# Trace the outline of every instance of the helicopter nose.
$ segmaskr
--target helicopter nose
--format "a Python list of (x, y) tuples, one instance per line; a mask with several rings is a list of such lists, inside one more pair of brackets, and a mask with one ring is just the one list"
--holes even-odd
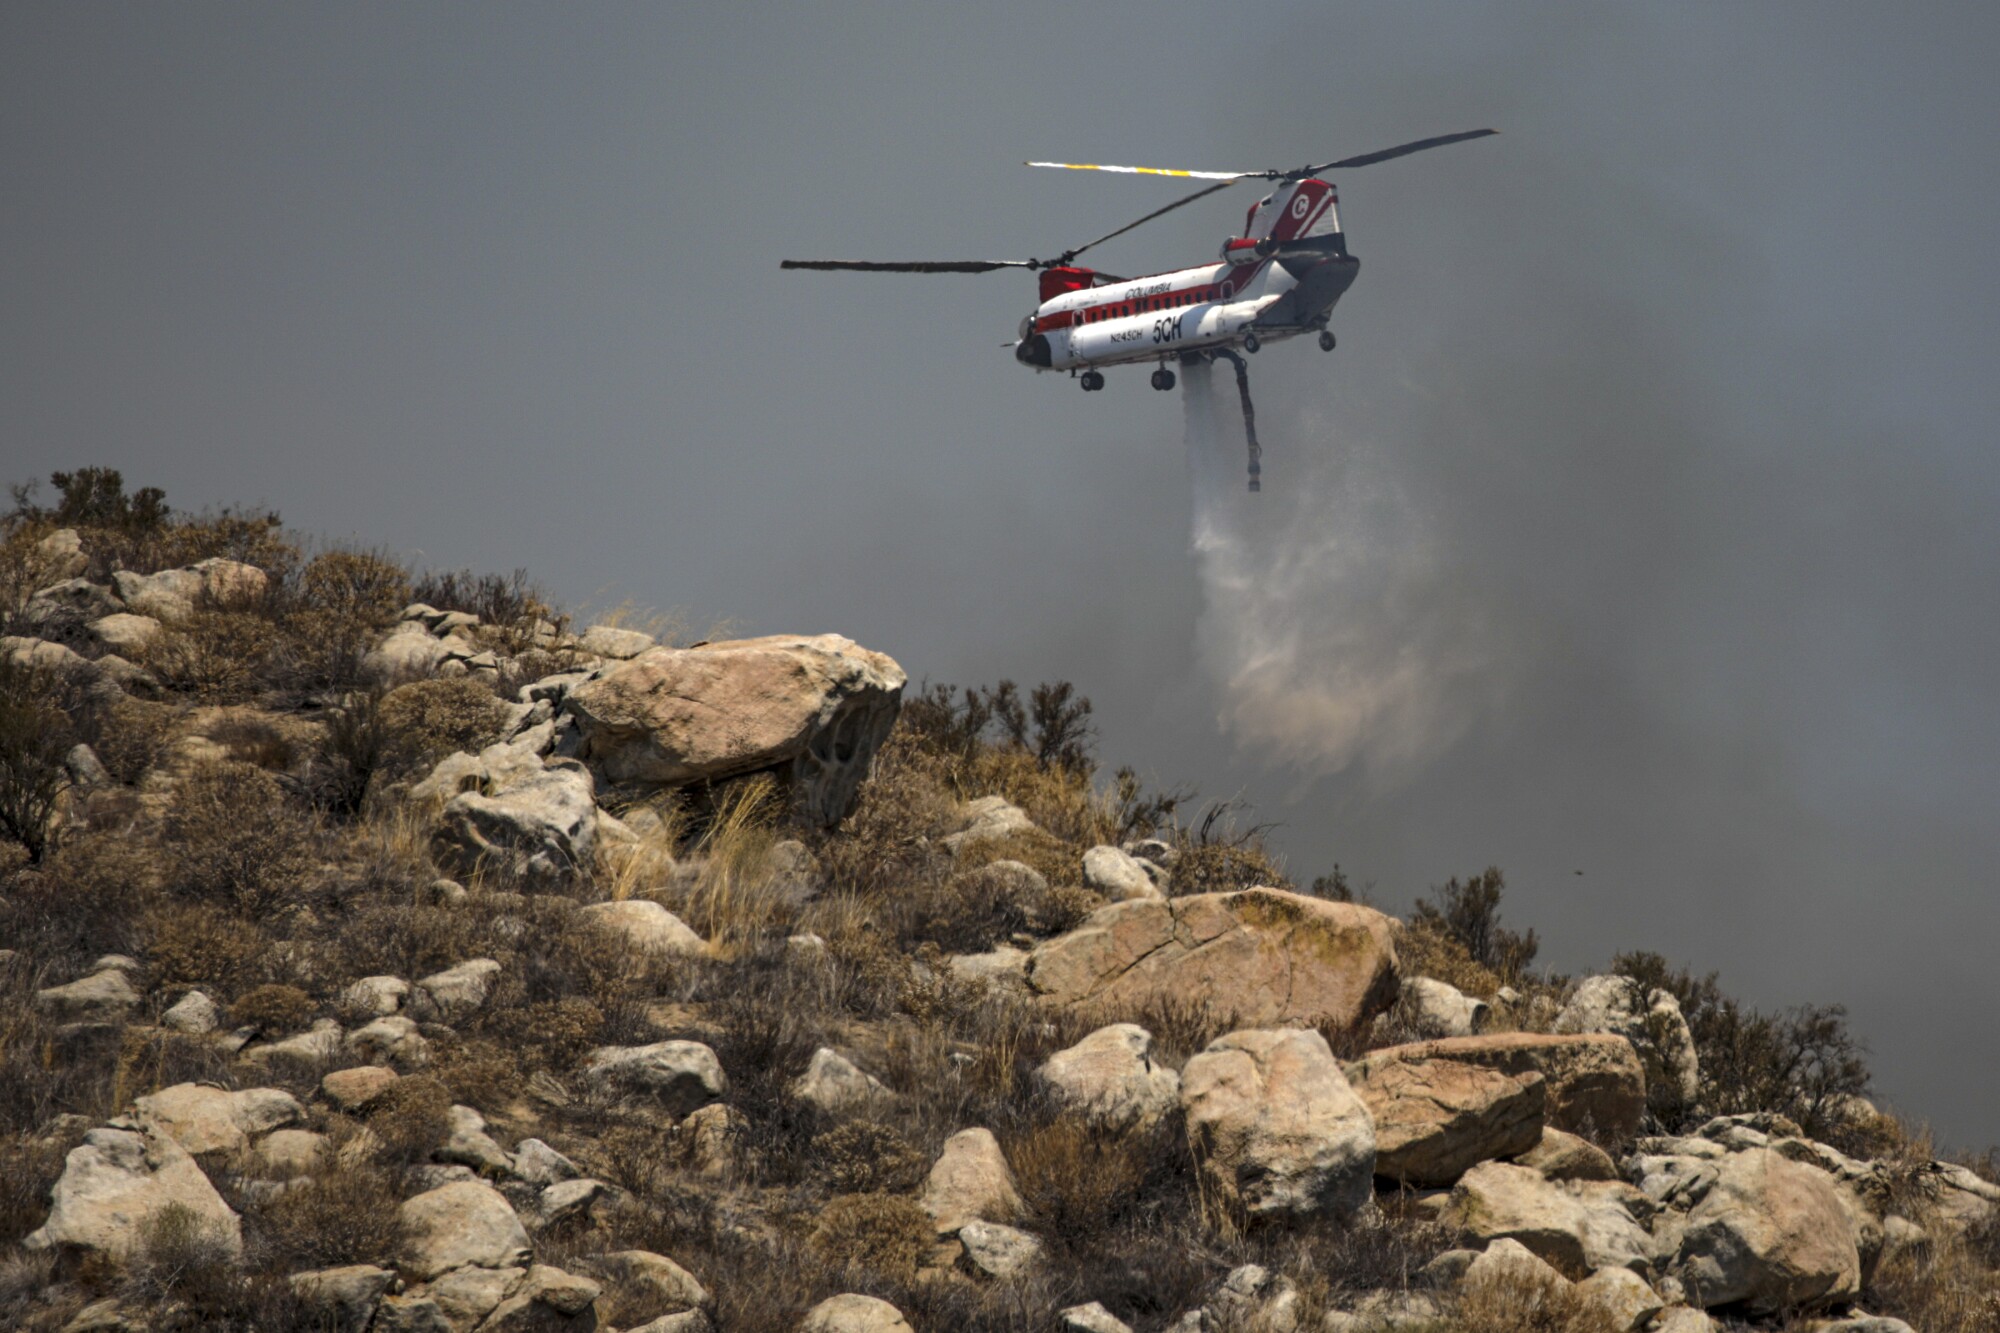
[(1015, 349), (1016, 360), (1025, 365), (1046, 368), (1052, 364), (1050, 344), (1046, 336), (1041, 334), (1034, 334), (1018, 343)]

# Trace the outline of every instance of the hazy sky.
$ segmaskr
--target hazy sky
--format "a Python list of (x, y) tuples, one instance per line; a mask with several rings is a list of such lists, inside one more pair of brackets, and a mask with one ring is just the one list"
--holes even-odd
[[(1509, 919), (1540, 928), (1547, 962), (1581, 971), (1637, 946), (1697, 965), (1759, 1005), (1843, 1001), (1872, 1045), (1880, 1092), (1963, 1145), (1999, 1141), (2000, 932), (2000, 495), (1995, 138), (2000, 10), (1977, 5), (1739, 4), (683, 5), (5, 6), (0, 25), (0, 470), (9, 481), (102, 461), (186, 504), (266, 501), (298, 527), (449, 567), (528, 568), (570, 605), (634, 600), (751, 632), (842, 631), (934, 680), (1071, 679), (1097, 702), (1104, 758), (1253, 803), (1301, 880), (1340, 864), (1393, 909), (1450, 875), (1503, 866)], [(1021, 274), (932, 278), (780, 273), (780, 257), (966, 258), (1047, 256), (1173, 198), (1174, 182), (1026, 170), (1027, 157), (1233, 170), (1297, 164), (1488, 124), (1503, 135), (1337, 177), (1360, 279), (1336, 311), (1337, 353), (1289, 343), (1253, 359), (1267, 490), (1225, 501), (1229, 567), (1194, 552), (1181, 400), (1125, 370), (1099, 395), (1017, 367), (1004, 347), (1034, 293)], [(1248, 185), (1107, 245), (1096, 257), (1121, 274), (1203, 261), (1242, 218)], [(1396, 706), (1340, 712), (1361, 690)]]

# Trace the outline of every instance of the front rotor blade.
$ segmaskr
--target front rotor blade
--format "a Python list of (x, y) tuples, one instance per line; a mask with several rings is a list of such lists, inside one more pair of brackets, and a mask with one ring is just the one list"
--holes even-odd
[(1097, 238), (1074, 250), (1067, 252), (1063, 259), (1065, 263), (1092, 248), (1138, 227), (1167, 213), (1226, 188), (1242, 177), (1231, 176), (1213, 185), (1204, 188), (1143, 216), (1135, 221)]
[(864, 261), (811, 261), (783, 260), (781, 269), (801, 269), (805, 270), (924, 273), (981, 273), (1010, 268), (1036, 268), (1035, 261), (921, 261), (899, 262)]
[(1036, 161), (1024, 163), (1031, 167), (1099, 171), (1123, 174), (1140, 174), (1173, 177), (1228, 181), (1239, 179), (1247, 173), (1225, 173), (1115, 165), (1081, 164)]
[(1415, 141), (1391, 148), (1310, 167), (1300, 174), (1304, 176), (1315, 175), (1322, 171), (1346, 169), (1376, 163), (1432, 148), (1463, 141), (1498, 134), (1495, 129), (1480, 129)]

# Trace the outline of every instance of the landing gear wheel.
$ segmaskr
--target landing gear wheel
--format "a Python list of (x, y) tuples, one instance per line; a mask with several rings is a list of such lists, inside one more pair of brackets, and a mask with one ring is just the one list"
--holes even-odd
[(1243, 348), (1246, 353), (1255, 354), (1260, 350), (1261, 344), (1255, 334), (1247, 334), (1244, 339)]
[(1102, 389), (1105, 383), (1103, 375), (1096, 371), (1087, 371), (1080, 377), (1081, 387), (1086, 391), (1097, 391)]
[(1176, 376), (1172, 371), (1162, 368), (1152, 373), (1150, 379), (1151, 387), (1156, 390), (1163, 391), (1171, 390), (1175, 386)]
[(1318, 336), (1318, 345), (1322, 351), (1332, 352), (1336, 345), (1336, 338), (1330, 331), (1322, 330)]

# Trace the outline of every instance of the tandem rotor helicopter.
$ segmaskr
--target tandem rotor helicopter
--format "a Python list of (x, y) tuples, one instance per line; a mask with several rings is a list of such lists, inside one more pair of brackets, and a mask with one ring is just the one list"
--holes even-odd
[[(1149, 382), (1155, 390), (1172, 390), (1177, 379), (1169, 363), (1204, 364), (1225, 358), (1234, 365), (1249, 450), (1249, 490), (1260, 489), (1260, 455), (1245, 363), (1236, 349), (1253, 354), (1264, 344), (1315, 332), (1321, 350), (1332, 351), (1336, 340), (1327, 327), (1333, 305), (1354, 281), (1360, 261), (1348, 253), (1338, 217), (1336, 189), (1320, 173), (1358, 167), (1497, 133), (1482, 129), (1413, 141), (1396, 147), (1293, 170), (1210, 172), (1075, 163), (1029, 162), (1026, 166), (1207, 180), (1216, 182), (1085, 244), (1046, 260), (911, 261), (783, 260), (781, 268), (896, 273), (983, 273), (1009, 268), (1040, 272), (1040, 304), (1022, 323), (1013, 349), (1018, 362), (1039, 372), (1068, 370), (1087, 392), (1104, 388), (1103, 366), (1156, 362)], [(1224, 240), (1218, 262), (1132, 278), (1119, 277), (1073, 263), (1081, 254), (1155, 219), (1246, 179), (1274, 181), (1278, 186), (1248, 210), (1243, 235)]]

